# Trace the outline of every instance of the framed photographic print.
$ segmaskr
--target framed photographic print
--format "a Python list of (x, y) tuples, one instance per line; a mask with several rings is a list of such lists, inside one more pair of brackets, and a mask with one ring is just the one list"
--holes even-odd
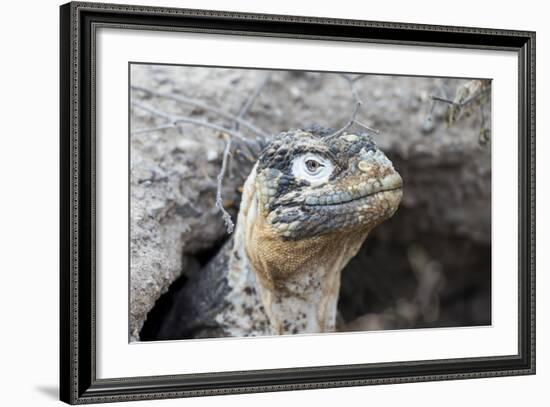
[(61, 346), (61, 400), (72, 404), (530, 374), (535, 372), (535, 33), (503, 30), (73, 2), (61, 6)]

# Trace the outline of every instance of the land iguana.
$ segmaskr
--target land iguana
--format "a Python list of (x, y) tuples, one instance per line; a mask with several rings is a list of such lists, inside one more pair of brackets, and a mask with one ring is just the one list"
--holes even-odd
[(203, 269), (193, 275), (177, 294), (173, 305), (158, 334), (158, 339), (166, 339), (331, 332), (336, 330), (337, 308), (341, 270), (358, 251), (371, 230), (396, 212), (402, 196), (402, 179), (389, 160), (366, 132), (353, 134), (315, 127), (310, 129), (293, 129), (275, 136), (263, 150), (244, 185), (235, 232), (211, 262)]

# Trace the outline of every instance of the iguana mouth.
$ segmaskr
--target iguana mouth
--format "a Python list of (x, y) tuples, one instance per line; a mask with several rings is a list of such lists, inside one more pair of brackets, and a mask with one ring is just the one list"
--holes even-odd
[(354, 204), (365, 202), (374, 197), (383, 193), (395, 191), (402, 191), (402, 187), (397, 187), (393, 188), (387, 189), (377, 191), (348, 201), (328, 204), (328, 203), (323, 204), (309, 205), (307, 206), (314, 207), (321, 207), (325, 208), (350, 206)]
[(304, 205), (312, 207), (310, 206), (338, 206), (353, 203), (376, 195), (385, 192), (402, 190), (402, 180), (398, 173), (394, 173), (379, 181), (368, 183), (362, 183), (348, 190), (309, 196), (304, 200)]

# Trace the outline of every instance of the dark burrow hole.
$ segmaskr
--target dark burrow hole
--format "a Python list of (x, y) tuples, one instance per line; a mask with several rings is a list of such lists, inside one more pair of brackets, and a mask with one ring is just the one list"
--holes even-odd
[(170, 286), (167, 292), (160, 296), (160, 298), (156, 301), (155, 305), (148, 314), (140, 333), (140, 341), (153, 341), (157, 339), (159, 331), (162, 325), (162, 323), (167, 312), (173, 305), (176, 294), (184, 285), (188, 279), (185, 275), (182, 275), (174, 281)]
[[(171, 284), (167, 292), (160, 296), (155, 305), (148, 314), (140, 333), (140, 341), (152, 341), (157, 340), (159, 332), (165, 317), (173, 305), (177, 294), (184, 285), (188, 281), (188, 277), (184, 273)], [(216, 254), (223, 246), (224, 240), (220, 240), (210, 247), (206, 249), (196, 252), (191, 261), (197, 262), (200, 268), (204, 267)]]
[[(382, 329), (474, 326), (491, 325), (491, 246), (477, 243), (468, 239), (427, 234), (418, 236), (413, 246), (430, 260), (432, 265), (437, 264), (432, 273), (415, 273), (411, 264), (411, 244), (402, 242), (390, 242), (373, 235), (343, 271), (338, 308), (341, 316), (346, 323), (368, 314), (391, 321), (391, 326), (386, 326)], [(423, 311), (419, 299), (427, 302), (426, 310)], [(430, 290), (430, 279), (436, 282)], [(415, 311), (417, 315), (406, 315)], [(375, 324), (369, 329), (377, 329)]]

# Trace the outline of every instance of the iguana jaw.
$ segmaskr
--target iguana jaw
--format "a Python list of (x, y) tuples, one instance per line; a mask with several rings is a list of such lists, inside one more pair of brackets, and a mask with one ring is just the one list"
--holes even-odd
[(297, 206), (295, 202), (288, 204), (279, 201), (279, 206), (274, 211), (264, 211), (263, 215), (274, 231), (284, 239), (297, 241), (307, 238), (335, 232), (346, 232), (366, 228), (371, 229), (394, 214), (402, 198), (402, 179), (393, 169), (380, 179), (371, 179), (367, 181), (359, 179), (350, 186), (334, 187), (328, 190), (318, 189), (302, 192), (302, 203)]

